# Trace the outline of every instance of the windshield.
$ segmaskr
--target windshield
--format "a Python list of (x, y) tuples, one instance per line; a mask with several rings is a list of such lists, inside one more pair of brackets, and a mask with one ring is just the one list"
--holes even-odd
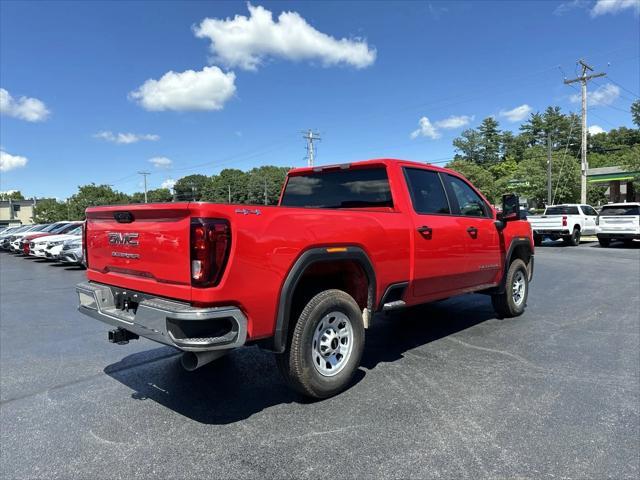
[(556, 206), (548, 207), (545, 211), (545, 215), (577, 215), (579, 214), (577, 206), (564, 206)]
[(321, 172), (315, 172), (303, 175), (296, 175), (289, 177), (281, 202), (281, 206), (321, 208), (356, 208), (379, 207), (393, 207), (392, 199), (386, 171), (383, 167), (370, 168), (344, 169)]
[(51, 229), (51, 233), (63, 233), (67, 227), (68, 229), (69, 227), (70, 223), (64, 223), (60, 225), (57, 225), (52, 231)]
[(57, 231), (58, 228), (60, 228), (66, 224), (64, 223), (54, 223), (43, 229), (40, 230), (43, 232), (53, 232)]
[(629, 215), (636, 216), (640, 215), (640, 206), (636, 205), (631, 205), (627, 206), (619, 205), (615, 206), (604, 206), (600, 213), (601, 216), (610, 215)]
[(68, 231), (73, 229), (77, 227), (77, 224), (71, 223), (67, 223), (63, 225), (62, 225), (56, 229), (53, 233), (59, 234), (63, 234), (68, 232)]

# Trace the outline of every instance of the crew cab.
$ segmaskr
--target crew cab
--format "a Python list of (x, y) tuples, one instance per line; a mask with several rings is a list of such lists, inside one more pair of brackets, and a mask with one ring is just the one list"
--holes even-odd
[(365, 332), (377, 312), (397, 309), (471, 292), (488, 293), (499, 317), (514, 317), (524, 313), (534, 262), (533, 238), (529, 223), (520, 219), (518, 198), (514, 195), (504, 195), (501, 214), (459, 173), (426, 164), (399, 160), (381, 159), (340, 165), (296, 169), (289, 171), (277, 206), (250, 206), (197, 202), (98, 207), (87, 208), (84, 235), (84, 250), (88, 281), (78, 284), (79, 311), (115, 327), (108, 335), (113, 343), (125, 343), (140, 336), (183, 350), (182, 365), (191, 371), (235, 348), (253, 343), (276, 353), (277, 364), (290, 386), (307, 396), (321, 399), (335, 394), (347, 387), (364, 351)]
[(527, 220), (531, 225), (533, 232), (535, 245), (539, 246), (545, 237), (555, 240), (562, 238), (565, 243), (572, 246), (579, 246), (581, 235), (595, 235), (596, 231), (596, 219), (598, 214), (594, 208), (588, 205), (574, 204), (559, 205), (547, 206), (542, 216), (528, 216)]
[(597, 225), (597, 237), (599, 242), (602, 247), (608, 247), (612, 240), (621, 240), (630, 245), (634, 239), (640, 239), (640, 203), (631, 203), (620, 203), (608, 204), (603, 206), (596, 221)]

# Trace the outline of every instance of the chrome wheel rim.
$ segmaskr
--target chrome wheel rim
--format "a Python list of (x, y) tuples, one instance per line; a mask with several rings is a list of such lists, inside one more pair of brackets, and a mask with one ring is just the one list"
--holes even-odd
[(526, 281), (524, 273), (519, 269), (514, 275), (513, 279), (512, 290), (512, 298), (516, 306), (520, 306), (524, 300), (526, 292)]
[(329, 377), (334, 376), (344, 369), (348, 362), (353, 349), (353, 328), (349, 319), (344, 313), (337, 311), (333, 311), (324, 316), (315, 328), (312, 340), (312, 347), (311, 352), (312, 358), (312, 362), (315, 368), (321, 375)]

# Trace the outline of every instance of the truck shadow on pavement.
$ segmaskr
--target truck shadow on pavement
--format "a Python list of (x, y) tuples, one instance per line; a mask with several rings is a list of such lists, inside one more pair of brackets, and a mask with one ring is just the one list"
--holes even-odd
[[(161, 347), (130, 355), (104, 369), (105, 373), (134, 391), (130, 398), (141, 401), (153, 401), (179, 414), (204, 424), (228, 424), (243, 420), (269, 407), (286, 403), (314, 404), (288, 388), (278, 372), (273, 354), (253, 347), (239, 349), (193, 372), (187, 372), (181, 366), (179, 352), (169, 347)], [(489, 298), (481, 295), (467, 295), (462, 297), (409, 309), (390, 315), (377, 315), (372, 326), (367, 332), (365, 352), (350, 388), (364, 379), (367, 373), (381, 363), (398, 361), (409, 351), (496, 317)]]

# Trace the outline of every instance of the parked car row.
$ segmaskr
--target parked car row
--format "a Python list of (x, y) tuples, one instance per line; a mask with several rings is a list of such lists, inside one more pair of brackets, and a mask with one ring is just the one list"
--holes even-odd
[(620, 240), (630, 244), (634, 239), (640, 239), (640, 203), (631, 203), (617, 203), (604, 205), (598, 213), (592, 206), (577, 204), (568, 204), (548, 206), (541, 216), (526, 216), (533, 230), (535, 245), (540, 245), (545, 237), (554, 240), (562, 239), (567, 245), (578, 246), (582, 235), (596, 235), (601, 246), (608, 247), (611, 241)]
[(12, 226), (0, 230), (0, 249), (22, 255), (43, 258), (73, 265), (83, 265), (82, 236), (82, 222), (76, 221), (62, 221), (49, 224), (43, 224)]

